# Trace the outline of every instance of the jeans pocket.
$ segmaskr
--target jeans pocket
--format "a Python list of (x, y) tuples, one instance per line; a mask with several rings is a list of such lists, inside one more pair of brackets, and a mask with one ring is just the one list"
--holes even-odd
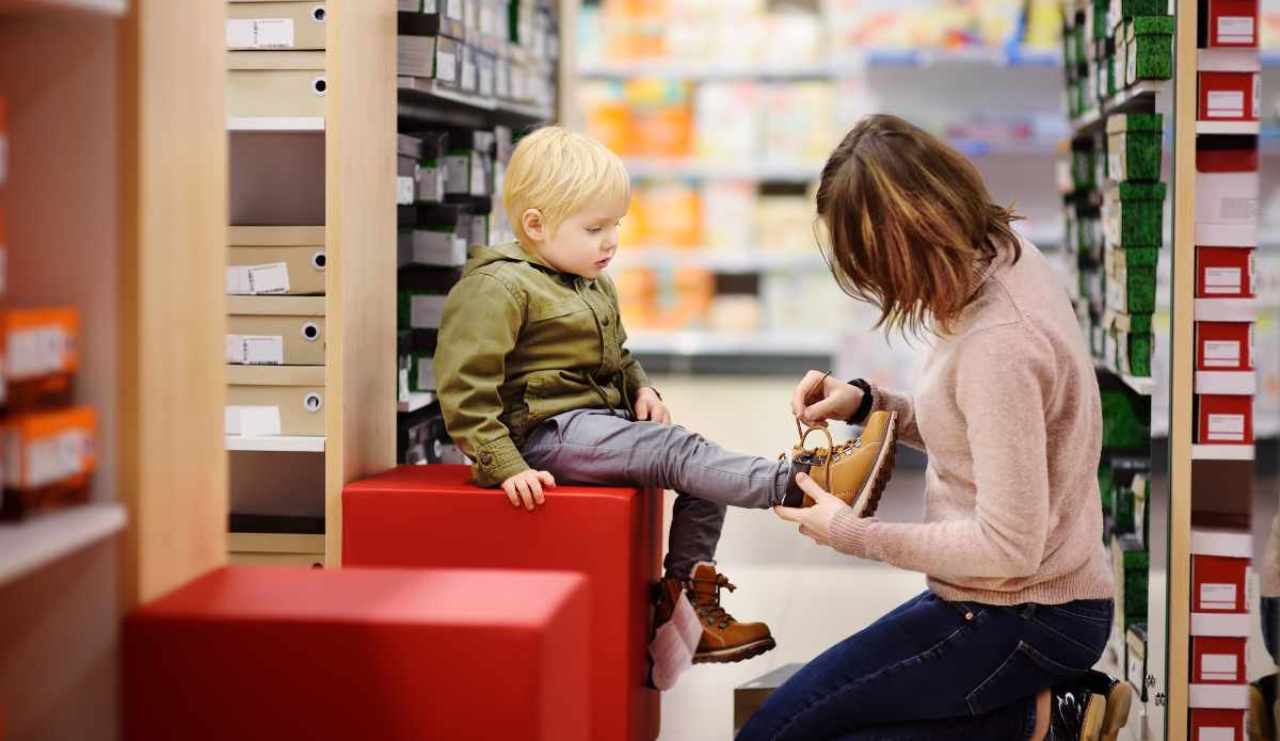
[(1059, 680), (1079, 673), (1079, 669), (1064, 665), (1046, 656), (1024, 641), (1020, 641), (998, 668), (966, 695), (965, 699), (972, 715), (982, 715), (1015, 702), (1029, 697)]
[(1092, 599), (1094, 600), (1078, 600), (1058, 605), (1042, 606), (1040, 610), (1048, 610), (1060, 612), (1070, 617), (1104, 623), (1110, 626), (1114, 616), (1114, 600)]
[(1107, 612), (1104, 619), (1097, 615), (1086, 616), (1055, 606), (1037, 605), (1030, 622), (1037, 630), (1028, 635), (1031, 643), (1041, 649), (1042, 653), (1061, 658), (1059, 662), (1069, 664), (1081, 664), (1086, 669), (1100, 657), (1111, 632), (1111, 613)]

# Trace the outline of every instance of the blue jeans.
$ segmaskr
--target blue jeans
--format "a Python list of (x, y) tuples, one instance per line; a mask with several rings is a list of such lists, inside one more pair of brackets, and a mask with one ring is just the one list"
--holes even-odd
[(813, 660), (770, 696), (739, 734), (739, 741), (845, 739), (849, 741), (920, 739), (1020, 740), (1029, 738), (1035, 725), (1035, 696), (1042, 690), (1087, 671), (1099, 660), (1109, 636), (1114, 606), (1112, 600), (1081, 600), (1056, 606), (1028, 604), (1006, 607), (946, 601), (927, 590)]

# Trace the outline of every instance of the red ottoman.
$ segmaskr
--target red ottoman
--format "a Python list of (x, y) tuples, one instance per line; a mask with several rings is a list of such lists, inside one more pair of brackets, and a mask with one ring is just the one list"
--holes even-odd
[(479, 488), (469, 483), (470, 471), (463, 465), (402, 466), (375, 477), (347, 485), (343, 494), (343, 565), (348, 566), (452, 567), (574, 570), (590, 578), (592, 621), (589, 651), (592, 658), (590, 736), (594, 739), (650, 741), (658, 735), (659, 695), (644, 687), (648, 664), (646, 651), (651, 630), (650, 585), (658, 579), (661, 548), (661, 495), (636, 489), (560, 486), (548, 492), (546, 504), (533, 513), (512, 507), (501, 490)]
[(591, 659), (583, 637), (589, 629), (590, 588), (581, 574), (467, 570), (312, 570), (281, 568), (235, 567), (217, 570), (131, 613), (124, 625), (124, 739), (139, 741), (180, 738), (189, 741), (304, 739), (311, 741), (363, 739), (589, 739), (587, 703)]

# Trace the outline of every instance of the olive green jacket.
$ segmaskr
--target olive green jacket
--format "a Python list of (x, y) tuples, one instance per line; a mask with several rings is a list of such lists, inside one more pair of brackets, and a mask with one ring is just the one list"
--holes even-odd
[(475, 483), (489, 487), (529, 468), (518, 450), (531, 428), (560, 413), (581, 408), (607, 408), (630, 411), (637, 391), (649, 384), (640, 365), (625, 347), (626, 335), (619, 317), (616, 289), (607, 275), (593, 280), (559, 272), (513, 243), (476, 249), (446, 301), (434, 362), (439, 400), (449, 435), (473, 461)]

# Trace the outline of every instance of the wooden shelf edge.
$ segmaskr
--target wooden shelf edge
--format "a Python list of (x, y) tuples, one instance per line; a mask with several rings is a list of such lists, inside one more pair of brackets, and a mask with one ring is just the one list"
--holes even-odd
[(68, 13), (89, 14), (116, 17), (124, 16), (129, 10), (129, 0), (0, 0), (0, 15), (24, 13)]
[(225, 435), (226, 450), (234, 452), (308, 452), (321, 453), (325, 452), (326, 442), (326, 436), (272, 436), (248, 437), (237, 435)]
[(0, 525), (0, 587), (77, 551), (118, 533), (125, 527), (127, 519), (124, 505), (118, 502), (88, 504), (34, 516), (26, 520)]
[(1224, 460), (1251, 461), (1255, 459), (1255, 446), (1251, 444), (1243, 445), (1199, 444), (1192, 444), (1192, 460)]

